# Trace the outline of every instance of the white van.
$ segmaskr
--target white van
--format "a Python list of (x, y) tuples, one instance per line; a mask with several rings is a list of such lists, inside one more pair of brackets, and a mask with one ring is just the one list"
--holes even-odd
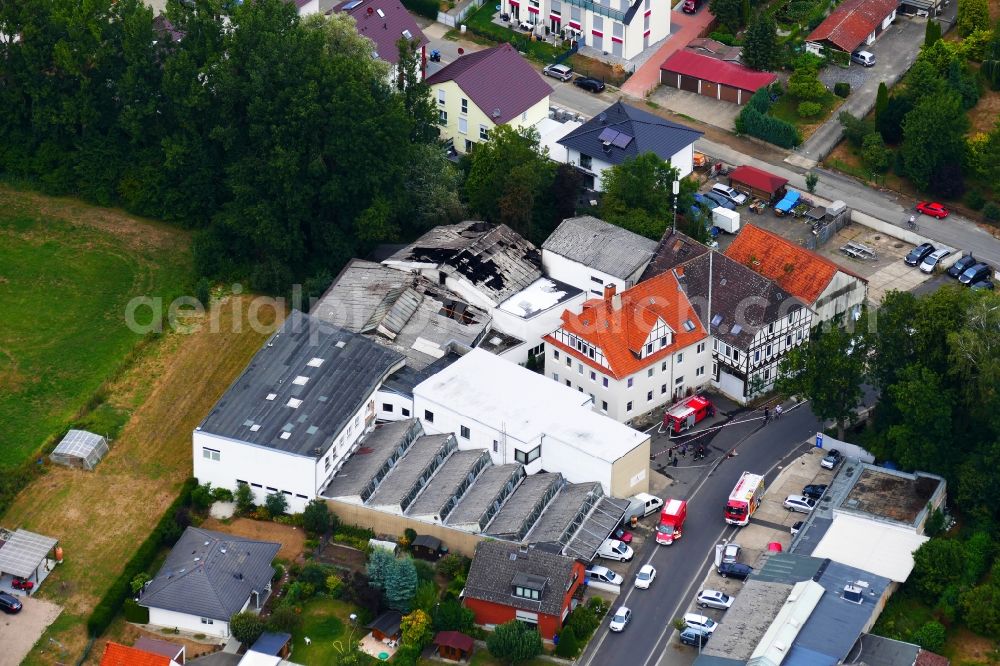
[(856, 63), (868, 67), (875, 65), (876, 61), (875, 55), (870, 52), (861, 50), (851, 54), (851, 60)]

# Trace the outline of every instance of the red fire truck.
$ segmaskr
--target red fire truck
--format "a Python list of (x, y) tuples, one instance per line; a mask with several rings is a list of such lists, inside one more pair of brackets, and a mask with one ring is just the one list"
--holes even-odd
[(682, 537), (683, 529), (683, 525), (686, 518), (687, 508), (687, 504), (685, 500), (669, 499), (666, 502), (661, 512), (660, 522), (657, 528), (655, 539), (658, 544), (669, 545)]
[(715, 407), (706, 397), (695, 395), (675, 405), (665, 412), (663, 418), (663, 425), (671, 437), (676, 436), (692, 427), (704, 419), (715, 414)]
[(759, 505), (765, 489), (763, 476), (744, 471), (729, 497), (724, 513), (726, 522), (733, 525), (744, 526), (748, 524), (751, 517)]

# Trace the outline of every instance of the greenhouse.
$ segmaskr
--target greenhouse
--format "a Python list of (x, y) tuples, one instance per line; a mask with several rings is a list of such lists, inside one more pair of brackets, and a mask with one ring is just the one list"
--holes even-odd
[(91, 471), (107, 453), (109, 449), (106, 438), (84, 430), (70, 430), (50, 456), (50, 460), (54, 463), (66, 466), (83, 468)]

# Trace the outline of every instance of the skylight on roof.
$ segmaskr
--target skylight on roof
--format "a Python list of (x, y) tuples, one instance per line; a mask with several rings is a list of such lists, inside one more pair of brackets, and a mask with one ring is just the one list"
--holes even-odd
[(346, 345), (347, 344), (343, 341), (337, 341), (335, 345), (336, 347), (341, 349), (345, 347)]
[(287, 406), (292, 407), (290, 408), (297, 409), (301, 405), (303, 401), (299, 399), (294, 398), (290, 398), (287, 403)]
[(738, 335), (742, 332), (742, 328), (741, 324), (735, 324), (730, 332), (734, 335)]
[(685, 331), (690, 332), (694, 330), (695, 330), (695, 326), (693, 322), (689, 319), (687, 319), (683, 324)]
[(302, 386), (308, 382), (309, 378), (305, 376), (298, 376), (291, 382), (295, 385)]
[(284, 440), (286, 440), (290, 438), (291, 433), (287, 431), (281, 433), (279, 437)]
[(308, 361), (306, 366), (313, 367), (320, 367), (325, 360), (319, 357), (315, 357)]
[(411, 40), (413, 38), (412, 33), (407, 29), (402, 30), (402, 34), (407, 40)]
[(381, 8), (380, 8), (376, 10), (380, 18), (384, 18), (385, 16), (385, 14)]
[(275, 400), (277, 394), (275, 393), (268, 393), (265, 399), (269, 401), (271, 401)]
[(252, 432), (256, 432), (260, 430), (260, 424), (255, 424), (249, 427)]
[(712, 318), (711, 323), (712, 326), (717, 326), (721, 323), (723, 319), (723, 315), (719, 314), (717, 314)]

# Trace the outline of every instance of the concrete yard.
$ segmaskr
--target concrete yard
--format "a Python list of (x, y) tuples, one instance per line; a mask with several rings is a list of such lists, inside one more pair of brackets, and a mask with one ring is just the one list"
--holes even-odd
[[(13, 666), (21, 663), (49, 626), (61, 613), (62, 607), (51, 602), (32, 597), (19, 597), (24, 607), (17, 615), (0, 615), (0, 645), (4, 646), (0, 653), (0, 666)], [(54, 643), (45, 648), (45, 652), (59, 655), (61, 659), (69, 656), (62, 653), (58, 644)]]
[(736, 117), (740, 114), (742, 107), (734, 103), (722, 101), (692, 92), (662, 85), (657, 87), (649, 97), (650, 101), (677, 114), (702, 122), (706, 123), (727, 131), (733, 131)]

